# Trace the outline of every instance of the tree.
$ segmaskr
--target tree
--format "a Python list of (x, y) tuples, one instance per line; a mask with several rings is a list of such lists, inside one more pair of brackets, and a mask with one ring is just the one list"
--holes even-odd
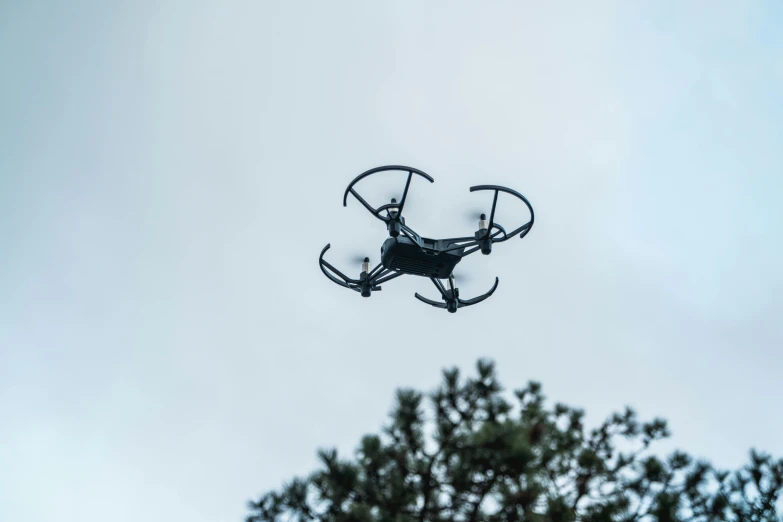
[(318, 452), (323, 467), (305, 479), (294, 479), (280, 491), (267, 493), (251, 504), (248, 522), (288, 521), (361, 522), (466, 521), (511, 522), (709, 521), (780, 522), (776, 508), (783, 483), (783, 462), (751, 449), (749, 464), (733, 472), (721, 471), (678, 450), (664, 458), (651, 452), (652, 444), (669, 436), (666, 422), (658, 418), (642, 423), (631, 408), (612, 415), (595, 429), (585, 430), (582, 410), (557, 403), (548, 408), (540, 385), (534, 381), (514, 393), (519, 404), (515, 407), (504, 398), (493, 363), (481, 359), (477, 364), (477, 377), (461, 381), (458, 369), (444, 370), (442, 384), (430, 395), (431, 415), (424, 415), (424, 394), (411, 390), (398, 390), (390, 421), (381, 434), (364, 436), (353, 460), (341, 460), (334, 449)]

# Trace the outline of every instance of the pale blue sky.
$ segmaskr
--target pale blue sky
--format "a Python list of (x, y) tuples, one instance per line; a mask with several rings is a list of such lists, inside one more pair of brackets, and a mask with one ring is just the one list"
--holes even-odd
[[(670, 420), (675, 444), (724, 466), (739, 465), (751, 445), (782, 454), (783, 289), (780, 192), (783, 187), (783, 9), (778, 2), (302, 2), (287, 1), (49, 2), (0, 0), (0, 520), (26, 521), (169, 520), (236, 520), (245, 514), (245, 500), (313, 467), (316, 447), (335, 444), (344, 452), (383, 423), (396, 386), (433, 387), (443, 366), (470, 367), (478, 356), (492, 356), (509, 388), (538, 378), (551, 398), (586, 408), (592, 420), (626, 404)], [(463, 286), (468, 295), (486, 290), (497, 274), (501, 284), (491, 300), (453, 316), (425, 306), (412, 293), (430, 293), (430, 282), (401, 278), (367, 301), (326, 281), (316, 266), (321, 247), (331, 241), (330, 259), (344, 268), (353, 252), (376, 256), (386, 231), (356, 204), (340, 205), (345, 184), (365, 169), (388, 163), (410, 164), (434, 175), (435, 183), (413, 185), (408, 222), (424, 235), (461, 235), (473, 229), (459, 214), (480, 199), (467, 192), (472, 184), (503, 183), (527, 195), (536, 209), (536, 226), (527, 238), (500, 245), (490, 258), (472, 257), (459, 266), (474, 277)], [(522, 215), (509, 205), (506, 223)]]

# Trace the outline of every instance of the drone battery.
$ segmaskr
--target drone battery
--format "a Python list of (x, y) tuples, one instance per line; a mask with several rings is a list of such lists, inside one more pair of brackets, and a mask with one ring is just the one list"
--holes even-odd
[[(406, 274), (443, 279), (448, 278), (452, 273), (454, 268), (461, 259), (462, 249), (445, 252), (437, 250), (435, 241), (423, 238), (424, 249), (409, 238), (402, 236), (388, 238), (381, 247), (381, 262), (385, 268), (402, 272)], [(426, 248), (432, 243), (432, 248)]]

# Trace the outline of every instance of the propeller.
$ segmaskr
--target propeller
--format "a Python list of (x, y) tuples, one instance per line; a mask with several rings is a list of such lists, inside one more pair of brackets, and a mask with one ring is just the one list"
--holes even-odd
[(481, 210), (471, 209), (463, 213), (466, 221), (475, 226), (484, 214)]
[[(400, 203), (401, 199), (401, 195), (396, 195), (389, 193), (391, 194), (387, 194), (388, 197), (386, 199), (384, 204), (391, 203)], [(410, 201), (406, 199), (405, 205), (405, 209), (410, 209), (410, 204), (409, 206)]]
[(343, 270), (347, 273), (359, 272), (364, 270), (366, 261), (367, 263), (371, 259), (364, 255), (360, 255), (356, 251), (347, 253), (343, 259), (344, 266)]
[(362, 268), (359, 269), (364, 272), (370, 272), (371, 270), (369, 257), (363, 256), (357, 254), (353, 254), (355, 255), (350, 256), (350, 260), (351, 270), (358, 265)]
[[(473, 276), (470, 275), (463, 272), (458, 273), (453, 273), (452, 276), (454, 279), (455, 287), (459, 287), (461, 283), (468, 283), (473, 280)], [(449, 286), (448, 278), (443, 278), (445, 279), (441, 279), (441, 282), (448, 290)]]
[(473, 276), (469, 274), (462, 272), (461, 273), (457, 273), (453, 274), (454, 279), (457, 286), (461, 283), (468, 283), (473, 280)]
[(365, 262), (366, 256), (357, 254), (352, 254), (349, 259), (349, 263), (352, 265), (359, 265)]

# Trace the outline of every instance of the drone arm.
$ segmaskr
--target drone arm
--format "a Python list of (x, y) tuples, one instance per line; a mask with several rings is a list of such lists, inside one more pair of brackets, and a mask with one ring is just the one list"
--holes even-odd
[[(453, 246), (442, 251), (443, 252), (448, 252), (462, 248), (466, 248), (471, 247), (478, 245), (478, 241), (475, 240), (471, 238), (470, 242), (464, 243), (456, 244), (456, 246)], [(462, 257), (463, 257), (468, 254), (464, 253), (463, 252)]]
[[(463, 258), (479, 250), (480, 248), (478, 241), (471, 237), (466, 237), (464, 238), (456, 238), (444, 240), (442, 241), (454, 241), (455, 247), (447, 248), (444, 252), (455, 250), (462, 248), (468, 248), (468, 250), (464, 251), (461, 256)], [(494, 228), (498, 229), (490, 235), (494, 242), (500, 242), (504, 241), (514, 234), (507, 234), (504, 228), (500, 224), (494, 223), (488, 230)], [(494, 240), (494, 238), (502, 233), (503, 235), (503, 239)]]
[[(468, 248), (468, 250), (462, 253), (460, 257), (464, 257), (480, 249), (479, 242), (475, 237), (469, 236), (467, 237), (451, 238), (438, 240), (442, 242), (446, 242), (449, 247), (440, 252), (448, 252), (461, 249)], [(508, 235), (503, 227), (497, 223), (493, 223), (487, 230), (491, 230), (492, 228), (499, 229), (492, 233), (491, 237), (494, 241), (492, 242), (500, 242), (508, 239)], [(504, 238), (499, 240), (494, 240), (495, 237), (502, 233)]]
[(441, 283), (439, 279), (434, 278), (430, 278), (430, 279), (438, 290), (444, 299), (448, 298), (447, 297), (446, 294), (446, 290), (442, 283)]
[(417, 244), (420, 244), (421, 240), (420, 236), (412, 229), (408, 226), (403, 224), (401, 227), (401, 232), (407, 237), (413, 241)]
[(382, 263), (379, 263), (376, 267), (372, 269), (372, 270), (367, 276), (368, 279), (371, 280), (382, 273), (380, 272), (383, 272), (382, 266), (383, 267)]
[(452, 243), (456, 243), (469, 241), (473, 241), (475, 238), (472, 236), (465, 236), (467, 237), (463, 237), (449, 238), (439, 240), (442, 241)]
[[(499, 229), (491, 234), (491, 238), (493, 243), (502, 242), (508, 239), (512, 235), (507, 234), (505, 230), (500, 224), (494, 223), (492, 227)], [(473, 246), (461, 254), (463, 258), (479, 250), (480, 250), (480, 246), (465, 245), (463, 246)], [(501, 233), (503, 234), (503, 239), (494, 239)], [(475, 245), (479, 244), (477, 242), (472, 243)], [(492, 230), (490, 228), (486, 230)]]
[(375, 285), (380, 284), (388, 281), (405, 274), (402, 272), (394, 272), (390, 274), (389, 272), (382, 272), (375, 277), (382, 276), (371, 283)]
[(461, 306), (469, 306), (480, 302), (486, 299), (492, 295), (496, 289), (500, 280), (496, 276), (495, 282), (492, 288), (486, 293), (474, 298), (470, 299), (460, 299), (459, 302)]
[(473, 247), (464, 252), (463, 253), (461, 257), (463, 258), (479, 250), (481, 248), (478, 246), (473, 246)]

